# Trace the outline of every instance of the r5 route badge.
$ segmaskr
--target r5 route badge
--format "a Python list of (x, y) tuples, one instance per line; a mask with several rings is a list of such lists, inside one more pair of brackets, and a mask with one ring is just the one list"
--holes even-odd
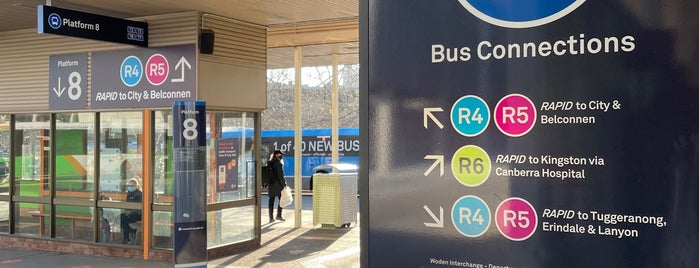
[(471, 13), (480, 19), (491, 24), (508, 28), (526, 28), (540, 26), (557, 20), (565, 16), (573, 11), (585, 2), (585, 0), (459, 0), (460, 3)]

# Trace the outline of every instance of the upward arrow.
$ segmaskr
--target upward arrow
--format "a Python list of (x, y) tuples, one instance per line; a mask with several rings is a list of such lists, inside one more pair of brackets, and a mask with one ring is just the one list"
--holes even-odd
[(423, 117), (423, 124), (425, 129), (429, 128), (428, 127), (428, 118), (435, 122), (436, 125), (441, 129), (443, 129), (443, 124), (431, 113), (434, 112), (443, 112), (443, 109), (438, 107), (434, 107), (436, 108), (424, 108)]
[(62, 94), (65, 90), (65, 87), (61, 88), (61, 79), (62, 78), (58, 77), (58, 85), (57, 83), (58, 88), (54, 87), (53, 86), (53, 90), (59, 98)]
[(179, 78), (174, 78), (170, 81), (173, 82), (184, 82), (185, 78), (185, 65), (186, 67), (186, 68), (191, 69), (191, 66), (184, 56), (182, 56), (180, 60), (178, 62), (175, 67), (175, 71), (176, 70), (181, 68), (181, 77)]
[(440, 177), (443, 176), (444, 172), (444, 156), (442, 155), (426, 155), (423, 159), (430, 160), (435, 160), (433, 164), (428, 168), (424, 174), (424, 176), (426, 176), (430, 173), (438, 166), (440, 167)]

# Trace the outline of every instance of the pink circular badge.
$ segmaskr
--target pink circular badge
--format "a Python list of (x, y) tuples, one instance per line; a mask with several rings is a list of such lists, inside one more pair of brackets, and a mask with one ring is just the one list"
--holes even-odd
[(169, 73), (169, 67), (167, 59), (161, 54), (153, 54), (148, 60), (145, 67), (145, 71), (146, 77), (150, 84), (157, 86), (163, 84), (167, 78)]
[(519, 94), (511, 94), (502, 98), (497, 104), (495, 108), (494, 118), (495, 124), (501, 132), (508, 136), (515, 137), (523, 136), (532, 129), (536, 121), (536, 108), (530, 99), (523, 95)]
[(523, 199), (514, 197), (502, 201), (497, 208), (495, 217), (496, 225), (501, 234), (507, 238), (514, 241), (520, 241), (528, 239), (536, 230), (538, 219), (535, 209), (530, 203)]

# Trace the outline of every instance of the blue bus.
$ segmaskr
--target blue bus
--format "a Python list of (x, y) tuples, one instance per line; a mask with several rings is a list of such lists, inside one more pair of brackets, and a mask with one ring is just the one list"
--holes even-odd
[[(306, 129), (302, 130), (302, 153), (301, 166), (303, 181), (303, 189), (309, 189), (308, 181), (312, 174), (314, 167), (332, 162), (331, 141), (331, 129), (327, 128), (321, 129)], [(285, 153), (284, 162), (284, 173), (287, 178), (293, 177), (295, 165), (294, 153), (294, 130), (287, 129), (283, 130), (262, 130), (261, 150), (263, 155), (267, 160), (274, 150), (280, 150)], [(359, 128), (340, 128), (338, 131), (338, 137), (339, 141), (338, 145), (339, 163), (345, 163), (359, 165)], [(231, 138), (240, 137), (241, 128), (231, 129), (223, 129), (222, 138)], [(252, 129), (244, 134), (249, 137), (252, 137)], [(294, 181), (286, 179), (292, 186)]]

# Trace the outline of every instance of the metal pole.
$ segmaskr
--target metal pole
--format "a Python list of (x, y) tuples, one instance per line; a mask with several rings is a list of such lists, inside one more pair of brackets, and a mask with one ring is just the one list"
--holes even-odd
[(339, 107), (339, 95), (338, 90), (339, 86), (338, 77), (338, 62), (337, 45), (333, 46), (332, 63), (332, 75), (331, 110), (331, 159), (332, 163), (339, 163), (339, 121), (338, 117)]
[(302, 113), (302, 77), (301, 73), (302, 65), (302, 51), (301, 47), (294, 47), (295, 74), (294, 97), (294, 181), (294, 197), (295, 227), (300, 229), (302, 221), (301, 207), (302, 205), (302, 175), (301, 171), (302, 163)]

